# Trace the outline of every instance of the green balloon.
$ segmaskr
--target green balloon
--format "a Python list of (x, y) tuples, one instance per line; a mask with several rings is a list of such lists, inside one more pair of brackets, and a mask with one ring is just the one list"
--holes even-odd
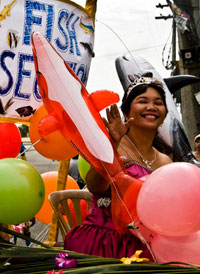
[(78, 168), (80, 176), (85, 183), (85, 179), (89, 170), (90, 170), (90, 164), (79, 155), (78, 160)]
[(45, 188), (43, 180), (40, 174), (31, 164), (26, 161), (20, 159), (10, 158), (6, 158), (1, 160), (0, 161), (0, 223), (7, 224), (19, 224), (29, 220), (33, 218), (41, 208), (44, 201), (45, 195)]

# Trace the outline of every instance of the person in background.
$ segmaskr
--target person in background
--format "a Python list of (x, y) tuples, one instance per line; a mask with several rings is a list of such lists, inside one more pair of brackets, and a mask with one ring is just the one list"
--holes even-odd
[(25, 153), (26, 149), (26, 148), (23, 143), (22, 141), (20, 151), (20, 157), (19, 158), (23, 160), (27, 160), (26, 157)]
[(200, 161), (200, 134), (196, 135), (198, 136), (195, 136), (194, 140), (195, 150), (193, 153), (193, 154), (198, 161)]
[[(10, 241), (11, 236), (8, 234), (2, 231), (0, 231), (0, 242), (7, 243), (11, 242)], [(0, 224), (0, 228), (1, 227), (9, 229), (9, 225), (5, 224)]]
[[(124, 116), (124, 120), (121, 119), (117, 105), (115, 104), (106, 109), (107, 117), (104, 121), (107, 128), (120, 157), (128, 173), (135, 178), (140, 178), (148, 175), (158, 168), (164, 165), (172, 162), (169, 156), (161, 152), (152, 145), (156, 137), (158, 128), (162, 125), (167, 114), (167, 109), (164, 90), (162, 84), (151, 77), (142, 77), (135, 80), (129, 87), (123, 96), (121, 108)], [(111, 193), (109, 183), (91, 167), (86, 177), (86, 181), (89, 191), (93, 193), (93, 198), (91, 207), (83, 224), (72, 229), (67, 233), (64, 244), (64, 249), (87, 254), (113, 258), (131, 257), (137, 250), (143, 250), (142, 256), (153, 260), (152, 255), (146, 245), (142, 243), (140, 239), (134, 235), (129, 231), (125, 234), (119, 234), (116, 230), (112, 222), (111, 205)]]
[[(33, 217), (30, 221), (26, 222), (23, 224), (24, 234), (26, 236), (31, 237), (30, 227), (32, 227), (35, 223), (35, 217)], [(31, 241), (27, 240), (26, 241), (26, 246), (29, 246), (31, 243)]]
[[(21, 224), (12, 225), (12, 228), (15, 232), (23, 234), (28, 237), (31, 237), (30, 227), (32, 227), (35, 223), (35, 217), (32, 218), (32, 219), (28, 221)], [(31, 241), (27, 240), (25, 240), (26, 246), (29, 246), (31, 243)], [(13, 241), (14, 244), (17, 244), (17, 238), (18, 237), (14, 236)]]

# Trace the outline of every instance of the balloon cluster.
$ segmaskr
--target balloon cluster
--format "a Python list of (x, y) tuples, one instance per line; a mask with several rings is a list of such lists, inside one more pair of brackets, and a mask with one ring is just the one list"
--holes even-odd
[[(179, 162), (162, 166), (151, 174), (142, 179), (144, 183), (139, 193), (137, 203), (137, 209), (138, 217), (134, 220), (139, 232), (151, 246), (153, 252), (157, 260), (161, 263), (165, 263), (175, 261), (200, 265), (200, 255), (199, 251), (200, 245), (200, 220), (199, 216), (200, 208), (200, 169), (194, 165), (189, 163), (177, 163)], [(78, 167), (80, 175), (84, 181), (91, 166), (79, 155), (78, 162)], [(138, 235), (135, 230), (131, 230), (132, 234)]]
[[(52, 171), (41, 174), (29, 163), (20, 159), (15, 159), (20, 152), (21, 144), (21, 135), (17, 126), (12, 123), (2, 123), (0, 125), (0, 207), (0, 223), (9, 224), (18, 224), (29, 220), (35, 216), (40, 221), (46, 224), (50, 223), (52, 216), (52, 209), (48, 200), (48, 196), (50, 192), (56, 191), (58, 176), (58, 171)], [(77, 152), (71, 144), (65, 140), (60, 131), (55, 128), (55, 124), (53, 123), (54, 128), (53, 128), (47, 112), (44, 106), (41, 106), (32, 116), (30, 122), (29, 133), (32, 144), (40, 140), (34, 147), (42, 156), (54, 160), (67, 160), (77, 155)], [(78, 166), (81, 176), (84, 181), (90, 166), (82, 157), (79, 157)], [(68, 175), (65, 189), (79, 189), (77, 182), (70, 176)], [(83, 200), (81, 206), (83, 214), (83, 220), (86, 215), (87, 210), (87, 206)], [(71, 208), (72, 214), (73, 215), (73, 208)]]
[(200, 245), (200, 220), (199, 216), (200, 208), (200, 169), (193, 164), (176, 162), (161, 167), (146, 178), (138, 196), (137, 205), (138, 220), (136, 220), (136, 224), (138, 223), (140, 233), (151, 243), (152, 250), (155, 256), (160, 263), (175, 261), (200, 265), (200, 255), (199, 251)]
[[(145, 178), (137, 199), (137, 218), (134, 220), (140, 233), (151, 245), (152, 250), (159, 263), (164, 263), (172, 261), (176, 261), (200, 265), (200, 220), (199, 216), (200, 208), (200, 169), (195, 165), (188, 163), (173, 163), (161, 167)], [(40, 175), (36, 169), (26, 161), (10, 158), (19, 155), (21, 144), (21, 137), (18, 128), (13, 123), (0, 123), (0, 214), (0, 223), (11, 224), (16, 224), (24, 222), (30, 219), (36, 215), (37, 219), (44, 223), (49, 224), (52, 216), (52, 210), (49, 203), (48, 198), (49, 193), (55, 191), (57, 182), (58, 172), (48, 172)], [(31, 119), (30, 126), (30, 136), (32, 144), (41, 139), (41, 141), (34, 148), (45, 157), (55, 160), (60, 160), (69, 159), (78, 154), (74, 148), (62, 135), (59, 128), (56, 127), (56, 123), (47, 116), (47, 112), (43, 106), (35, 112)], [(79, 155), (78, 162), (78, 169), (81, 177), (85, 182), (90, 165)], [(66, 189), (79, 189), (78, 185), (72, 177), (68, 176), (67, 180)], [(130, 200), (133, 194), (123, 196)]]
[(45, 194), (45, 189), (44, 185), (43, 180), (38, 171), (29, 163), (20, 159), (14, 158), (20, 153), (21, 143), (21, 135), (19, 130), (17, 126), (13, 123), (5, 123), (1, 122), (0, 125), (0, 223), (7, 224), (17, 224), (22, 223), (29, 220), (33, 218), (40, 209), (43, 203)]

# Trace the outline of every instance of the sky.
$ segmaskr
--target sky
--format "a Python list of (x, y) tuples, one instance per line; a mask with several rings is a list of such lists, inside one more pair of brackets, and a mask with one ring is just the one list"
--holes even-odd
[[(171, 41), (172, 19), (164, 20), (155, 19), (155, 16), (166, 15), (172, 14), (169, 7), (162, 9), (156, 7), (159, 3), (166, 4), (166, 1), (162, 0), (97, 0), (97, 7), (95, 27), (95, 35), (94, 48), (95, 56), (92, 60), (87, 85), (86, 87), (89, 93), (98, 90), (105, 89), (117, 92), (120, 96), (121, 99), (123, 95), (123, 90), (115, 68), (115, 59), (125, 54), (129, 51), (148, 60), (163, 78), (170, 76), (170, 70), (166, 70), (162, 64), (162, 52), (166, 43), (166, 48), (164, 56), (166, 62), (169, 52)], [(85, 7), (85, 0), (75, 0), (73, 1), (84, 7)]]

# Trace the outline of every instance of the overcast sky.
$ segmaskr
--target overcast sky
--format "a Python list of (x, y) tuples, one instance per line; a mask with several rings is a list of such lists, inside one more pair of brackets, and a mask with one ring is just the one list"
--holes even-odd
[[(94, 48), (95, 56), (92, 60), (87, 87), (88, 93), (101, 89), (106, 89), (115, 91), (122, 97), (123, 91), (115, 67), (115, 59), (120, 56), (123, 56), (127, 51), (126, 47), (132, 52), (148, 60), (156, 69), (163, 78), (169, 76), (171, 71), (165, 69), (162, 63), (162, 52), (165, 44), (167, 43), (165, 54), (165, 60), (167, 58), (171, 41), (172, 19), (164, 20), (156, 20), (154, 16), (167, 15), (171, 14), (169, 7), (162, 9), (156, 7), (158, 3), (166, 4), (166, 1), (162, 0), (98, 0), (97, 5), (95, 32), (95, 39)], [(74, 1), (84, 7), (85, 5), (85, 0), (76, 0)]]

